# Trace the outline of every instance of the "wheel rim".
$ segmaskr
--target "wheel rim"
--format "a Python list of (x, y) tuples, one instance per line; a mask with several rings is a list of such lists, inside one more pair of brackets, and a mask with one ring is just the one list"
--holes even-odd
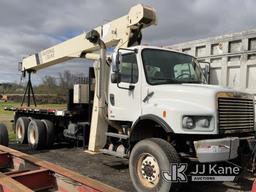
[(21, 125), (18, 125), (17, 128), (17, 138), (20, 139), (22, 138), (23, 133)]
[(141, 184), (145, 187), (152, 188), (156, 187), (159, 182), (160, 174), (160, 170), (159, 165), (156, 159), (153, 155), (147, 153), (141, 155), (138, 161), (137, 168), (137, 174), (139, 178)]
[(36, 139), (36, 133), (34, 129), (32, 129), (29, 134), (29, 137), (30, 143), (34, 145), (35, 143), (35, 139), (36, 141), (35, 137)]

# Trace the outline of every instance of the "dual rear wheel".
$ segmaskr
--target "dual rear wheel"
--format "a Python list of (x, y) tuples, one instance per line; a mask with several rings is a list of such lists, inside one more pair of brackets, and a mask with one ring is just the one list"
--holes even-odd
[(46, 145), (46, 129), (43, 122), (39, 120), (33, 119), (35, 120), (31, 120), (28, 126), (27, 137), (30, 148), (35, 149), (41, 149), (45, 147)]
[(15, 127), (16, 136), (16, 140), (20, 143), (23, 144), (27, 143), (27, 132), (28, 126), (30, 122), (29, 118), (25, 117), (21, 117), (17, 119)]
[(48, 148), (52, 146), (54, 142), (54, 126), (52, 122), (48, 120), (41, 120), (24, 117), (21, 117), (17, 119), (16, 124), (16, 138), (18, 142), (24, 144), (24, 143), (28, 143), (31, 149), (39, 149)]

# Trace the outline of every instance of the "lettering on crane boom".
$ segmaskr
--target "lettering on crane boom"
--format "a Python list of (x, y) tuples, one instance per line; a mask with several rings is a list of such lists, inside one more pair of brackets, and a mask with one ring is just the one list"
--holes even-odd
[(51, 60), (49, 59), (54, 58), (55, 54), (54, 48), (50, 48), (50, 49), (45, 50), (41, 52), (41, 56), (44, 61), (47, 60)]

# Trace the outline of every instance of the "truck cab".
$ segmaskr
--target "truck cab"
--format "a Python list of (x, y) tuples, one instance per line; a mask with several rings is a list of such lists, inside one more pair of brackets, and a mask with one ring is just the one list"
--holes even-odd
[[(174, 163), (181, 162), (183, 158), (192, 160), (196, 160), (201, 163), (218, 162), (232, 160), (239, 156), (238, 149), (243, 147), (254, 141), (254, 134), (255, 130), (254, 97), (248, 93), (238, 92), (230, 88), (213, 85), (208, 85), (205, 74), (196, 58), (190, 55), (167, 49), (161, 47), (143, 46), (130, 47), (130, 48), (117, 50), (113, 57), (109, 76), (108, 101), (108, 118), (112, 121), (117, 121), (129, 127), (128, 132), (129, 137), (130, 169), (131, 178), (137, 190), (145, 190), (156, 187), (159, 183), (151, 173), (158, 173), (163, 169), (161, 160), (158, 160), (163, 156), (168, 157), (168, 153), (177, 154), (169, 158), (169, 163)], [(153, 146), (158, 144), (155, 148), (147, 149), (149, 145)], [(165, 152), (157, 154), (155, 151), (161, 151), (163, 148)], [(170, 149), (166, 149), (166, 145)]]
[[(200, 156), (202, 161), (228, 160), (237, 157), (236, 151), (239, 144), (239, 137), (253, 136), (254, 132), (254, 104), (253, 96), (249, 94), (235, 91), (233, 89), (207, 84), (206, 78), (196, 58), (189, 55), (171, 50), (158, 47), (146, 46), (137, 46), (125, 50), (119, 49), (111, 66), (108, 93), (108, 117), (110, 120), (130, 123), (130, 132), (131, 146), (138, 141), (147, 137), (162, 137), (166, 139), (174, 140), (182, 146), (188, 149), (197, 152)], [(203, 148), (211, 146), (211, 142), (219, 145), (228, 142), (234, 144), (227, 150), (224, 148), (219, 150), (222, 155), (211, 157), (200, 152), (203, 143), (196, 140), (206, 139)]]

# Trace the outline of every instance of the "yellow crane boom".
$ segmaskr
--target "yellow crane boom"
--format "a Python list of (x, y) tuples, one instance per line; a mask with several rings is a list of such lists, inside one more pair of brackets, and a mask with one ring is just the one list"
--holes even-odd
[[(154, 9), (148, 6), (138, 4), (130, 9), (129, 14), (107, 23), (102, 26), (96, 27), (94, 30), (98, 32), (100, 39), (104, 42), (107, 47), (127, 47), (133, 45), (139, 44), (141, 39), (141, 29), (149, 26), (156, 23), (156, 17)], [(98, 59), (99, 57), (92, 53), (97, 50), (99, 50), (99, 46), (93, 40), (91, 35), (94, 35), (94, 33), (83, 33), (75, 37), (56, 45), (41, 51), (40, 52), (27, 57), (22, 60), (20, 68), (21, 71), (35, 71), (69, 60), (73, 58), (77, 58)]]

